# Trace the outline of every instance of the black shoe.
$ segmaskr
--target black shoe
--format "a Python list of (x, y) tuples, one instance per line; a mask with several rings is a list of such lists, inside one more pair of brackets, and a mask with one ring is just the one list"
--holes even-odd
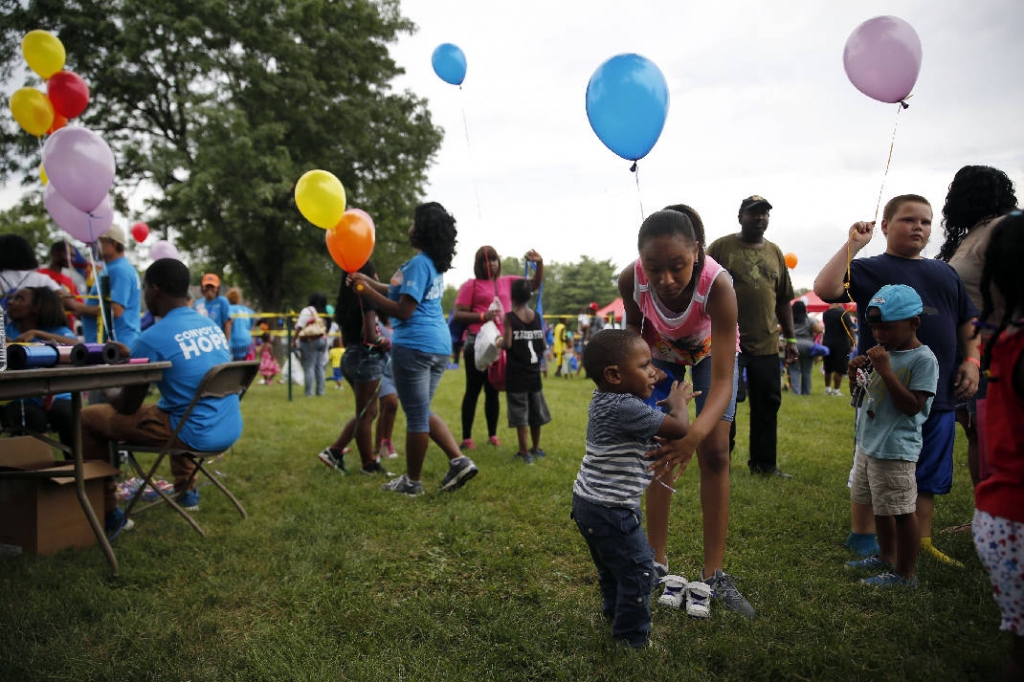
[(761, 467), (750, 467), (751, 474), (764, 476), (766, 477), (771, 476), (786, 479), (792, 479), (793, 475), (785, 473), (780, 470), (776, 467), (765, 468)]

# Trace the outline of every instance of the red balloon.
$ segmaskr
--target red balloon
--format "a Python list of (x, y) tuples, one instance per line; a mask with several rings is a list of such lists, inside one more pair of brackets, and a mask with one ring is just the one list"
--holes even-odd
[(47, 81), (47, 93), (53, 105), (55, 112), (69, 119), (79, 116), (85, 109), (89, 102), (89, 89), (83, 79), (73, 72), (65, 71), (58, 71)]
[(150, 229), (146, 223), (142, 222), (138, 222), (133, 225), (130, 230), (133, 237), (137, 242), (144, 242), (149, 236)]
[(347, 272), (353, 273), (359, 270), (369, 259), (374, 247), (375, 239), (375, 229), (372, 221), (366, 213), (357, 209), (352, 209), (344, 212), (343, 216), (336, 226), (326, 231), (325, 241), (329, 252), (335, 262)]

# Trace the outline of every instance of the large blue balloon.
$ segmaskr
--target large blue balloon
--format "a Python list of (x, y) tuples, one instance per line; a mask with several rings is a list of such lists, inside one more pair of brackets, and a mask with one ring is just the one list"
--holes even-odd
[(598, 137), (609, 149), (622, 158), (634, 161), (644, 158), (651, 150), (661, 134), (667, 116), (669, 101), (668, 88), (664, 76), (654, 63), (637, 54), (622, 54), (611, 58), (599, 66), (588, 83), (586, 94), (586, 110), (591, 126)]
[(462, 50), (456, 45), (449, 43), (444, 43), (436, 47), (432, 55), (432, 65), (435, 72), (445, 82), (455, 85), (461, 85), (465, 77), (467, 68), (466, 58)]

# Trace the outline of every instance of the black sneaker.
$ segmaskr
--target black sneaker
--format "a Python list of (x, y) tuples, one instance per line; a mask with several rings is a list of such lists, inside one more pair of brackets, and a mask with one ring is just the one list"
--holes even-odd
[(344, 458), (345, 454), (349, 451), (349, 447), (342, 450), (340, 454), (336, 454), (334, 449), (327, 447), (318, 454), (318, 458), (322, 463), (343, 475), (347, 475), (347, 470), (345, 465)]
[(369, 464), (360, 468), (360, 470), (363, 475), (370, 476), (383, 476), (389, 478), (393, 478), (396, 474), (390, 472), (385, 469), (380, 462), (379, 459), (373, 461)]
[(776, 467), (770, 467), (766, 468), (758, 467), (750, 467), (751, 474), (767, 477), (776, 477), (784, 479), (792, 479), (793, 475), (785, 473), (780, 470)]
[(453, 491), (461, 487), (478, 473), (478, 469), (470, 458), (463, 456), (450, 461), (449, 469), (440, 485), (440, 490), (445, 491)]
[(727, 608), (751, 619), (755, 618), (755, 611), (735, 586), (733, 577), (724, 573), (721, 569), (717, 569), (712, 577), (703, 580), (712, 590), (712, 598), (719, 602)]

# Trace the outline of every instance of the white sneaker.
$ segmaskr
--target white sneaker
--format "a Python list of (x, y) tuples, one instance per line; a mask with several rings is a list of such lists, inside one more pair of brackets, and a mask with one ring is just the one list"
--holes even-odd
[(685, 589), (686, 595), (686, 612), (688, 616), (704, 619), (708, 618), (710, 614), (711, 587), (707, 583), (700, 581), (695, 581), (687, 584)]
[(677, 609), (681, 608), (683, 603), (686, 598), (687, 584), (685, 577), (677, 575), (666, 575), (661, 579), (661, 583), (665, 586), (664, 592), (658, 597), (658, 604)]

